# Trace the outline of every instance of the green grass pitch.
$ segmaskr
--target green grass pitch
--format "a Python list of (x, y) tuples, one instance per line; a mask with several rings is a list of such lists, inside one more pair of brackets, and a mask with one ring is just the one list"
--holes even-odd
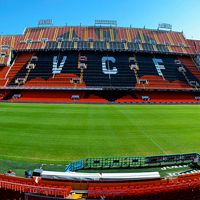
[(120, 156), (153, 155), (179, 153), (200, 152), (200, 106), (196, 105), (75, 105), (29, 104), (6, 104), (2, 103), (0, 106), (0, 158), (19, 161), (67, 163), (73, 160), (89, 157)]

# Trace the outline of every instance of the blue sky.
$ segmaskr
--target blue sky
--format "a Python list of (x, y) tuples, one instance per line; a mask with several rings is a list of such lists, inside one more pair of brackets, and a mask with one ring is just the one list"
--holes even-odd
[(157, 28), (158, 23), (165, 22), (173, 25), (173, 30), (179, 31), (183, 30), (186, 37), (189, 38), (200, 39), (200, 0), (31, 0), (0, 0), (0, 17), (1, 21), (0, 26), (0, 34), (21, 34), (25, 27), (30, 27), (37, 26), (38, 19), (53, 19), (55, 25), (61, 26), (66, 24), (71, 25), (78, 25), (82, 22), (82, 25), (93, 25), (95, 19), (102, 19), (117, 20), (119, 26), (145, 27), (148, 28)]

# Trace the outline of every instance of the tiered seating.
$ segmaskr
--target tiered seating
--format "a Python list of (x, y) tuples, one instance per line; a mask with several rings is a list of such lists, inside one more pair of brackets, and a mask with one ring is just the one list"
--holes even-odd
[[(0, 66), (7, 66), (8, 56), (5, 51), (4, 53), (2, 50), (2, 53), (0, 49)], [(1, 54), (4, 54), (5, 52), (5, 56), (1, 56)]]
[(34, 181), (34, 179), (30, 178), (11, 177), (11, 176), (0, 175), (0, 195), (2, 190), (7, 190), (19, 192), (17, 194), (26, 192), (29, 193), (38, 194), (57, 197), (62, 197), (66, 198), (72, 190), (84, 190), (84, 194), (88, 190), (88, 194), (87, 198), (92, 198), (97, 199), (101, 198), (114, 199), (137, 199), (152, 200), (156, 199), (169, 200), (175, 199), (180, 200), (184, 200), (195, 199), (199, 199), (200, 195), (199, 186), (200, 188), (200, 173), (196, 172), (196, 173), (184, 175), (181, 175), (176, 178), (170, 178), (159, 180), (132, 181), (126, 182), (105, 182), (101, 181), (97, 182), (85, 182), (81, 183), (77, 182), (65, 182), (59, 181), (39, 180), (39, 182)]
[(192, 52), (198, 54), (200, 54), (200, 40), (187, 40), (188, 43), (190, 47), (191, 51)]
[(71, 190), (71, 185), (70, 183), (58, 182), (46, 181), (42, 181), (42, 180), (38, 183), (35, 182), (34, 179), (23, 178), (0, 175), (0, 188), (6, 190), (8, 190), (17, 191), (21, 193), (23, 192), (40, 194), (45, 195), (49, 195), (53, 196), (62, 197), (66, 198), (69, 194)]
[[(13, 49), (15, 49), (20, 42), (24, 36), (22, 35), (5, 35), (1, 36), (0, 34), (0, 54), (2, 51), (7, 52), (7, 56), (10, 50), (10, 48)], [(4, 49), (3, 50), (2, 45), (4, 45), (8, 46), (8, 49)], [(8, 57), (5, 57), (5, 61), (6, 59)]]
[(0, 100), (3, 100), (9, 93), (10, 92), (6, 90), (2, 90), (1, 92), (0, 90)]
[(116, 100), (115, 102), (122, 103), (137, 103), (138, 101), (138, 103), (142, 102), (141, 98), (136, 98), (138, 97), (134, 98), (132, 98), (134, 97), (130, 95), (126, 95)]
[[(192, 62), (191, 59), (182, 57), (178, 60), (183, 60), (183, 63), (175, 63), (177, 57), (158, 55), (156, 59), (160, 59), (162, 61), (157, 67), (153, 61), (153, 56), (149, 55), (141, 56), (143, 55), (136, 55), (135, 58), (137, 61), (137, 69), (130, 67), (129, 59), (132, 58), (124, 53), (119, 54), (115, 53), (111, 54), (107, 57), (114, 59), (114, 62), (105, 62), (104, 68), (102, 58), (106, 57), (107, 58), (105, 54), (95, 53), (91, 54), (89, 53), (85, 54), (87, 57), (87, 66), (84, 70), (78, 67), (80, 63), (78, 62), (79, 55), (74, 53), (34, 53), (38, 57), (38, 61), (29, 61), (30, 55), (27, 56), (26, 62), (32, 63), (35, 67), (32, 69), (27, 69), (27, 64), (21, 62), (19, 56), (9, 73), (7, 77), (13, 78), (9, 83), (10, 86), (38, 87), (75, 88), (94, 87), (117, 88), (132, 88), (136, 87), (138, 89), (192, 89), (196, 87), (189, 82), (199, 83), (200, 74), (194, 65), (190, 68), (186, 69), (185, 65)], [(53, 67), (53, 60), (56, 55), (58, 58), (58, 68), (54, 68)], [(60, 69), (59, 66), (64, 56), (68, 57), (63, 65)], [(16, 80), (23, 79), (27, 78), (23, 83), (19, 84)], [(184, 68), (184, 72), (179, 70), (180, 66)], [(60, 72), (54, 72), (58, 69)], [(196, 70), (194, 75), (190, 72), (194, 72)], [(158, 69), (160, 65), (162, 69)], [(188, 62), (184, 63), (186, 59)]]
[[(53, 58), (58, 54), (48, 53), (37, 53), (38, 61), (34, 63), (36, 67), (30, 71), (26, 81), (23, 86), (31, 87), (35, 86), (36, 87), (87, 87), (85, 86), (93, 87), (133, 87), (135, 81), (136, 83), (135, 77), (129, 67), (128, 61), (128, 57), (124, 55), (116, 55), (116, 61), (114, 64), (110, 63), (111, 70), (112, 65), (116, 66), (117, 70), (116, 74), (112, 75), (107, 74), (103, 73), (102, 68), (102, 60), (103, 55), (97, 53), (95, 54), (88, 54), (87, 57), (88, 61), (87, 68), (81, 73), (81, 69), (78, 68), (78, 55), (70, 53), (70, 54), (59, 53), (59, 63), (60, 63), (64, 55), (68, 57), (59, 74), (53, 74)], [(12, 86), (16, 86), (15, 80), (25, 77), (27, 73), (26, 64), (16, 75), (9, 85)]]
[(70, 55), (67, 60), (64, 64), (59, 74), (54, 72), (53, 67), (53, 60), (54, 56), (58, 56), (59, 60), (57, 68), (58, 67), (59, 69), (59, 66), (64, 54), (63, 53), (58, 55), (56, 54), (58, 53), (53, 54), (51, 53), (49, 54), (40, 53), (36, 54), (38, 57), (38, 61), (28, 61), (35, 65), (34, 69), (29, 70), (25, 64), (23, 67), (10, 83), (11, 86), (15, 86), (19, 84), (16, 84), (15, 80), (27, 77), (25, 82), (21, 86), (34, 87), (32, 86), (39, 87), (85, 87), (84, 81), (80, 79), (80, 69), (78, 69), (78, 61), (77, 63), (78, 56), (74, 55)]
[(31, 52), (27, 53), (23, 53), (18, 55), (13, 65), (12, 67), (11, 65), (9, 72), (7, 76), (8, 79), (9, 77), (9, 83), (11, 82), (15, 82), (16, 79), (13, 80), (13, 79), (18, 72), (24, 67), (26, 67), (26, 65), (33, 55), (33, 53), (29, 53)]
[(53, 27), (45, 28), (41, 27), (31, 28), (27, 28), (24, 35), (10, 36), (0, 36), (0, 44), (6, 44), (16, 50), (43, 49), (49, 49), (53, 50), (58, 49), (75, 49), (86, 50), (90, 49), (102, 50), (100, 49), (109, 50), (118, 50), (125, 51), (129, 50), (149, 52), (159, 52), (172, 53), (172, 52), (184, 54), (193, 52), (189, 46), (191, 43), (186, 40), (181, 32), (172, 32), (153, 30), (146, 29), (128, 28), (107, 27), (89, 26), (79, 27), (81, 26), (73, 27), (64, 26), (62, 27)]
[(58, 74), (60, 75), (55, 75), (55, 76), (50, 78), (46, 80), (41, 78), (35, 78), (28, 81), (23, 85), (27, 86), (32, 87), (30, 86), (37, 87), (85, 87), (85, 85), (86, 84), (82, 83), (77, 84), (72, 82), (72, 79), (78, 79), (79, 77), (77, 75), (73, 74)]
[[(102, 91), (110, 89), (124, 91), (133, 90), (171, 90), (197, 91), (200, 87), (200, 73), (198, 69), (195, 65), (200, 59), (195, 59), (195, 63), (191, 58), (199, 53), (200, 42), (196, 40), (188, 40), (184, 38), (183, 34), (179, 32), (154, 30), (133, 28), (89, 26), (78, 26), (72, 27), (65, 26), (63, 27), (45, 27), (27, 28), (23, 35), (13, 36), (0, 36), (0, 54), (8, 47), (6, 56), (11, 55), (11, 67), (6, 67), (1, 63), (3, 56), (0, 57), (0, 76), (0, 87), (4, 89), (5, 86), (12, 88), (27, 89), (49, 89), (76, 90), (85, 89), (93, 92), (79, 99), (80, 102), (128, 102), (126, 103), (144, 102), (139, 98), (135, 97), (131, 92), (123, 95), (117, 95), (112, 92), (112, 96), (108, 94), (95, 93), (96, 90)], [(180, 97), (185, 102), (190, 101), (193, 97), (185, 97), (181, 95), (176, 95), (176, 98), (169, 96), (169, 98), (162, 97), (160, 101), (174, 102)], [(28, 100), (29, 92), (23, 94), (19, 100)], [(85, 57), (86, 65), (81, 67), (81, 56)], [(58, 100), (72, 102), (69, 99), (58, 96)], [(47, 99), (56, 100), (47, 94)], [(33, 54), (37, 59), (32, 59)], [(35, 99), (31, 95), (29, 99)], [(160, 100), (155, 98), (155, 102)]]
[[(160, 69), (162, 74), (159, 75), (159, 73), (156, 69), (155, 65), (152, 61), (152, 57), (148, 56), (141, 56), (141, 55), (136, 57), (139, 64), (139, 68), (138, 73), (139, 77), (142, 82), (141, 85), (137, 83), (136, 87), (138, 88), (165, 89), (182, 89), (193, 88), (188, 83), (184, 76), (180, 73), (178, 69), (181, 65), (182, 64), (176, 64), (175, 62), (176, 58), (174, 57), (159, 56), (156, 58), (162, 59), (163, 62), (159, 65), (164, 65), (164, 69)], [(191, 72), (186, 69), (187, 76), (188, 75), (191, 79), (192, 80), (197, 80), (191, 73)], [(145, 84), (144, 80), (148, 81)]]
[(84, 79), (87, 86), (96, 87), (111, 87), (118, 88), (122, 87), (124, 88), (129, 87), (133, 87), (136, 81), (136, 79), (133, 73), (130, 69), (128, 59), (128, 55), (124, 54), (117, 54), (109, 55), (114, 57), (115, 59), (115, 63), (109, 62), (109, 67), (112, 71), (113, 68), (117, 68), (117, 72), (114, 74), (105, 74), (102, 70), (102, 57), (107, 55), (103, 54), (94, 53), (92, 54), (87, 55), (88, 59), (88, 66), (86, 70), (85, 69)]
[(7, 81), (7, 79), (0, 79), (0, 87), (4, 87), (6, 85)]
[(79, 95), (80, 99), (84, 96), (84, 92), (68, 91), (50, 91), (46, 90), (42, 91), (32, 90), (34, 91), (29, 90), (25, 90), (21, 92), (21, 97), (14, 100), (12, 98), (12, 101), (24, 101), (41, 102), (72, 102), (79, 101), (79, 99), (76, 100), (72, 99), (72, 96), (75, 95)]
[[(200, 101), (195, 99), (195, 94), (191, 93), (181, 92), (171, 92), (167, 91), (169, 92), (136, 92), (136, 96), (137, 96), (139, 100), (140, 98), (140, 102), (144, 102), (161, 103), (195, 103), (199, 102)], [(148, 96), (149, 98), (149, 100), (148, 101), (144, 100), (142, 100), (142, 96)], [(197, 95), (198, 97), (198, 94)]]
[(18, 98), (13, 98), (9, 101), (16, 102), (55, 102), (72, 103), (76, 102), (81, 103), (105, 103), (110, 102), (104, 98), (103, 97), (82, 91), (61, 91), (57, 90), (53, 91), (43, 90), (45, 91), (38, 90), (40, 91), (34, 90), (22, 90)]
[(4, 67), (0, 67), (0, 79), (5, 79), (7, 73), (9, 69), (9, 67), (5, 66)]
[(179, 57), (179, 58), (181, 62), (199, 81), (200, 79), (200, 71), (197, 67), (192, 59), (193, 58), (187, 57)]
[(76, 102), (85, 103), (108, 103), (109, 101), (99, 96), (92, 94), (89, 95), (89, 96), (82, 98)]
[(0, 67), (0, 87), (4, 87), (6, 84), (8, 80), (6, 79), (6, 75), (9, 69), (9, 67), (5, 66), (4, 67)]
[(140, 199), (151, 200), (155, 199), (170, 200), (174, 199), (181, 200), (188, 200), (194, 197), (198, 199), (200, 195), (199, 187), (200, 185), (200, 180), (199, 175), (190, 175), (189, 177), (185, 176), (178, 178), (166, 180), (154, 181), (135, 182), (123, 183), (93, 183), (89, 184), (88, 193), (89, 198), (98, 198), (102, 197), (112, 199), (118, 199), (122, 198), (129, 199)]
[(187, 83), (177, 80), (171, 82), (167, 80), (165, 80), (161, 77), (157, 76), (142, 76), (141, 80), (147, 80), (148, 82), (147, 84), (143, 84), (143, 83), (135, 85), (137, 86), (135, 87), (140, 88), (147, 89), (145, 88), (152, 89), (184, 89), (191, 88)]

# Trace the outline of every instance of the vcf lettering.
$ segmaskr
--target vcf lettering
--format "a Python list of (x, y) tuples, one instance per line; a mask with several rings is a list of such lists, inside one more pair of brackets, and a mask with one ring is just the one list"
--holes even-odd
[(111, 70), (110, 66), (110, 62), (115, 63), (116, 61), (117, 60), (113, 57), (105, 56), (103, 57), (102, 58), (102, 70), (104, 74), (109, 75), (109, 79), (110, 79), (110, 76), (113, 75), (117, 74), (118, 72), (117, 68), (115, 67), (114, 66)]
[(162, 77), (164, 80), (164, 76), (161, 70), (165, 69), (165, 67), (166, 66), (162, 65), (163, 61), (162, 59), (153, 58), (153, 61), (159, 76), (163, 76)]
[(58, 64), (58, 56), (54, 56), (53, 59), (53, 64), (52, 73), (55, 74), (60, 74), (67, 59), (67, 56), (63, 56), (62, 61), (61, 60), (59, 67)]

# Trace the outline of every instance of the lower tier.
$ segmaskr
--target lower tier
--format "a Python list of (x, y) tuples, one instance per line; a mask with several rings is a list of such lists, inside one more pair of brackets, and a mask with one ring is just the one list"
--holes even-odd
[(58, 103), (200, 103), (200, 92), (174, 91), (116, 91), (112, 90), (106, 91), (82, 91), (76, 90), (78, 91), (54, 90), (0, 90), (0, 100), (3, 100), (13, 102), (35, 102)]

